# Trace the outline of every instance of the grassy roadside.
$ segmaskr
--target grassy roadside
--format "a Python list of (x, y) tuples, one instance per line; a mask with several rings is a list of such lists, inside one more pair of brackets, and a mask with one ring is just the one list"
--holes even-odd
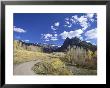
[(14, 50), (14, 64), (22, 63), (25, 62), (39, 59), (44, 59), (49, 58), (50, 55), (45, 53), (37, 52), (24, 50)]
[(22, 49), (23, 50), (17, 49), (15, 49), (14, 52), (14, 64), (24, 63), (25, 62), (37, 60), (41, 59), (42, 61), (43, 62), (36, 63), (32, 68), (32, 69), (36, 74), (45, 75), (96, 75), (97, 73), (97, 71), (95, 70), (87, 69), (79, 67), (74, 66), (70, 66), (66, 65), (66, 63), (63, 59), (65, 58), (65, 54), (62, 52), (55, 52), (51, 53), (47, 54), (49, 53), (37, 52), (24, 50)]

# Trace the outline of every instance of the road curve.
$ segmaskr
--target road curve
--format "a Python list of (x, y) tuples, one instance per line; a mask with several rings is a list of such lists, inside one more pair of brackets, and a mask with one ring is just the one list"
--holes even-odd
[(14, 64), (13, 70), (13, 74), (16, 75), (35, 75), (34, 70), (33, 72), (32, 68), (34, 65), (35, 64), (39, 62), (41, 62), (41, 60), (37, 60), (35, 61), (31, 61), (19, 64), (15, 65)]

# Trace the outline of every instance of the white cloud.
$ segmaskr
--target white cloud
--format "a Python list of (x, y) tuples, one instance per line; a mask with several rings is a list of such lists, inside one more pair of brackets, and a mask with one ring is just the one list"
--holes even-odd
[(66, 27), (70, 27), (68, 28), (72, 27), (72, 23), (74, 23), (76, 21), (72, 18), (69, 19), (69, 17), (66, 17), (64, 22), (65, 22), (64, 26)]
[(53, 26), (59, 27), (60, 23), (59, 22), (57, 22), (53, 24), (55, 25)]
[(71, 24), (67, 26), (70, 27), (68, 28), (72, 27), (72, 24)]
[(94, 22), (95, 20), (93, 18), (95, 14), (96, 13), (87, 13), (86, 16), (91, 22)]
[(49, 39), (44, 40), (47, 41), (49, 41)]
[(87, 22), (87, 18), (84, 16), (82, 16), (78, 18), (78, 20), (80, 23), (85, 22)]
[(67, 17), (66, 16), (65, 20), (69, 21), (69, 18)]
[(49, 34), (42, 34), (43, 37), (42, 38), (46, 41), (50, 41), (50, 40), (54, 41), (58, 40), (57, 36), (59, 35), (55, 34), (52, 34), (54, 35), (47, 33)]
[(53, 30), (58, 30), (53, 26), (51, 26), (52, 31)]
[(54, 41), (58, 40), (57, 37), (53, 36), (55, 37), (51, 37), (50, 40)]
[(26, 31), (25, 30), (21, 28), (16, 28), (18, 27), (14, 26), (14, 31), (20, 33), (25, 33)]
[(70, 21), (75, 24), (76, 23), (75, 19), (71, 18)]
[(66, 24), (70, 24), (70, 22), (69, 21), (65, 21)]
[(52, 26), (51, 24), (51, 29), (54, 31), (56, 31), (58, 28), (60, 24), (60, 22), (55, 22)]
[(90, 41), (85, 41), (88, 43), (90, 43)]
[(63, 25), (66, 27), (67, 27), (67, 25)]
[[(96, 20), (93, 19), (94, 15), (94, 13), (88, 13), (85, 15), (81, 15), (83, 16), (78, 17), (78, 15), (71, 16), (70, 20), (67, 16), (67, 18), (65, 18), (65, 25), (63, 26), (72, 27), (73, 24), (76, 24), (81, 26), (83, 28), (81, 28), (83, 31), (87, 29), (90, 25), (90, 22), (88, 21), (94, 22)], [(71, 25), (70, 26), (70, 24), (71, 24)]]
[(86, 36), (86, 40), (91, 39), (96, 39), (97, 37), (97, 29), (95, 28), (93, 29), (92, 29), (86, 32), (85, 35)]
[(76, 19), (77, 21), (78, 17), (79, 16), (75, 15), (71, 17), (75, 19)]
[(67, 37), (70, 38), (76, 37), (80, 37), (83, 32), (81, 29), (78, 29), (78, 30), (67, 32), (65, 31), (59, 35), (63, 38), (61, 39), (66, 39)]
[(88, 23), (84, 21), (85, 22), (81, 22), (80, 24), (82, 28), (83, 31), (87, 29), (89, 25), (89, 23)]
[(62, 37), (62, 39), (66, 39), (68, 36), (68, 32), (65, 31), (59, 35)]
[(92, 22), (96, 21), (94, 19), (90, 19), (91, 23)]
[(93, 18), (94, 14), (95, 13), (87, 13), (87, 17), (89, 18)]
[(84, 40), (82, 36), (80, 36), (79, 39), (83, 41)]
[(48, 38), (52, 37), (52, 34), (48, 34), (50, 33), (42, 35), (44, 36), (44, 39), (48, 39)]
[(58, 36), (58, 34), (54, 34), (54, 36)]
[(76, 20), (80, 21), (79, 22), (82, 28), (82, 30), (86, 30), (88, 28), (89, 24), (87, 21), (89, 20), (84, 16), (82, 16)]
[(77, 23), (78, 21), (78, 25), (79, 23), (82, 28), (82, 30), (86, 30), (89, 26), (89, 25), (88, 21), (87, 16), (84, 15), (79, 17), (76, 15), (74, 15), (74, 17), (73, 15), (71, 19), (72, 23)]
[(73, 25), (68, 22), (68, 24), (65, 24), (64, 27), (66, 27), (71, 28), (72, 26)]
[(24, 40), (25, 42), (29, 42), (29, 40)]

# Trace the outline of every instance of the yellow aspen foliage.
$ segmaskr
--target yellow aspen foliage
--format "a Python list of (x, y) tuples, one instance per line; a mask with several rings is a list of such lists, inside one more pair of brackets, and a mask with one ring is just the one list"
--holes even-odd
[(89, 50), (88, 51), (88, 59), (91, 60), (93, 56), (93, 52)]

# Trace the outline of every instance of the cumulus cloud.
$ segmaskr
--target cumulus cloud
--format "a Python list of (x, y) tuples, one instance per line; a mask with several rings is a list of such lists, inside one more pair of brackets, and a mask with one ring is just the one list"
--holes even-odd
[(25, 42), (29, 42), (29, 40), (24, 40)]
[(44, 36), (44, 39), (48, 39), (48, 38), (52, 37), (52, 34), (48, 34), (50, 33), (42, 35)]
[(86, 40), (91, 39), (96, 39), (97, 37), (97, 29), (95, 28), (93, 29), (92, 29), (86, 32), (85, 35), (86, 36)]
[(85, 41), (88, 43), (90, 43), (90, 41)]
[(55, 22), (52, 26), (51, 24), (51, 29), (54, 31), (56, 31), (58, 28), (60, 24), (60, 22)]
[(43, 39), (46, 41), (49, 41), (49, 38), (52, 37), (52, 34), (48, 34), (50, 33), (46, 34), (41, 34)]
[(70, 22), (69, 21), (65, 21), (66, 24), (70, 24)]
[(61, 39), (66, 39), (67, 37), (70, 38), (76, 37), (80, 37), (83, 32), (81, 29), (77, 29), (79, 30), (71, 31), (69, 32), (65, 31), (59, 35), (63, 38)]
[(80, 23), (80, 24), (82, 28), (83, 31), (87, 29), (89, 25), (90, 24), (85, 21), (81, 22)]
[(54, 36), (58, 36), (58, 34), (54, 34)]
[[(90, 25), (90, 22), (88, 21), (94, 22), (95, 20), (93, 18), (95, 14), (96, 13), (88, 13), (85, 15), (81, 15), (83, 16), (78, 17), (78, 15), (71, 16), (70, 20), (68, 17), (69, 20), (64, 21), (67, 23), (65, 24), (71, 24), (69, 23), (76, 24), (76, 23), (79, 24), (81, 26), (83, 31), (87, 29)], [(66, 26), (69, 27), (73, 27), (71, 26)]]
[(70, 21), (74, 24), (76, 24), (76, 20), (74, 18), (70, 18)]
[[(51, 29), (53, 30), (52, 34), (47, 33), (49, 34), (42, 34), (44, 40), (47, 41), (54, 41), (58, 40), (59, 36), (63, 39), (66, 39), (67, 37), (71, 38), (76, 37), (80, 38), (81, 40), (85, 40), (84, 39), (88, 41), (89, 39), (93, 39), (96, 38), (96, 30), (94, 29), (87, 31), (88, 28), (91, 27), (91, 22), (94, 22), (95, 21), (94, 16), (96, 14), (92, 13), (88, 13), (81, 16), (77, 15), (75, 15), (68, 17), (64, 18), (64, 25), (61, 25), (61, 23), (57, 21), (55, 22), (51, 25)], [(59, 34), (56, 33), (58, 32), (59, 33), (59, 31), (56, 31), (59, 29), (59, 26), (64, 26), (66, 29), (68, 26), (68, 29), (72, 29), (73, 26), (77, 26), (76, 27), (78, 26), (78, 30), (74, 30), (74, 29), (71, 31), (65, 31), (65, 30), (61, 33)], [(85, 35), (85, 37), (84, 37), (80, 35)]]
[(84, 40), (82, 36), (80, 36), (79, 39), (83, 41)]
[(53, 26), (59, 27), (60, 23), (59, 22), (57, 22), (53, 24), (55, 25)]
[(93, 18), (94, 17), (94, 13), (87, 13), (87, 17), (89, 18)]
[(14, 31), (20, 33), (25, 33), (27, 31), (21, 28), (19, 28), (15, 26), (14, 27)]
[(82, 28), (82, 30), (86, 30), (87, 29), (89, 25), (88, 20), (86, 16), (82, 16), (78, 18), (77, 16), (77, 19), (79, 23)]
[(53, 26), (51, 26), (51, 29), (55, 31), (56, 30), (58, 30)]
[(77, 19), (77, 20), (82, 23), (82, 22), (86, 22), (87, 20), (88, 19), (84, 16), (82, 16)]
[(66, 17), (65, 20), (69, 21), (69, 17)]
[(91, 23), (92, 22), (96, 21), (94, 19), (90, 19)]
[(69, 19), (68, 17), (64, 19), (66, 20), (63, 22), (65, 22), (64, 26), (70, 28), (72, 27), (72, 19), (71, 18)]
[(72, 24), (71, 24), (67, 26), (70, 27), (68, 28), (72, 27)]
[(79, 16), (75, 15), (71, 17), (75, 19), (76, 19), (77, 21), (78, 17)]
[(53, 41), (59, 40), (58, 39), (58, 38), (54, 36), (53, 36), (49, 39)]
[(66, 39), (68, 36), (68, 32), (65, 31), (59, 35), (62, 37), (62, 39)]
[(86, 16), (87, 17), (89, 21), (94, 22), (96, 20), (94, 19), (93, 18), (95, 14), (96, 13), (87, 13)]
[[(82, 30), (86, 30), (89, 26), (91, 24), (89, 24), (87, 16), (84, 15), (79, 17), (76, 15), (72, 16), (70, 19), (68, 18), (70, 20), (65, 20), (65, 22), (67, 26), (68, 27), (72, 27), (72, 25), (77, 23), (78, 24), (82, 27)], [(93, 19), (92, 20), (93, 22)]]
[(49, 39), (45, 39), (45, 41), (51, 41)]
[(42, 38), (46, 41), (50, 41), (50, 40), (54, 41), (58, 40), (57, 36), (59, 35), (55, 34), (51, 34), (47, 33), (49, 34), (42, 34), (43, 37)]

